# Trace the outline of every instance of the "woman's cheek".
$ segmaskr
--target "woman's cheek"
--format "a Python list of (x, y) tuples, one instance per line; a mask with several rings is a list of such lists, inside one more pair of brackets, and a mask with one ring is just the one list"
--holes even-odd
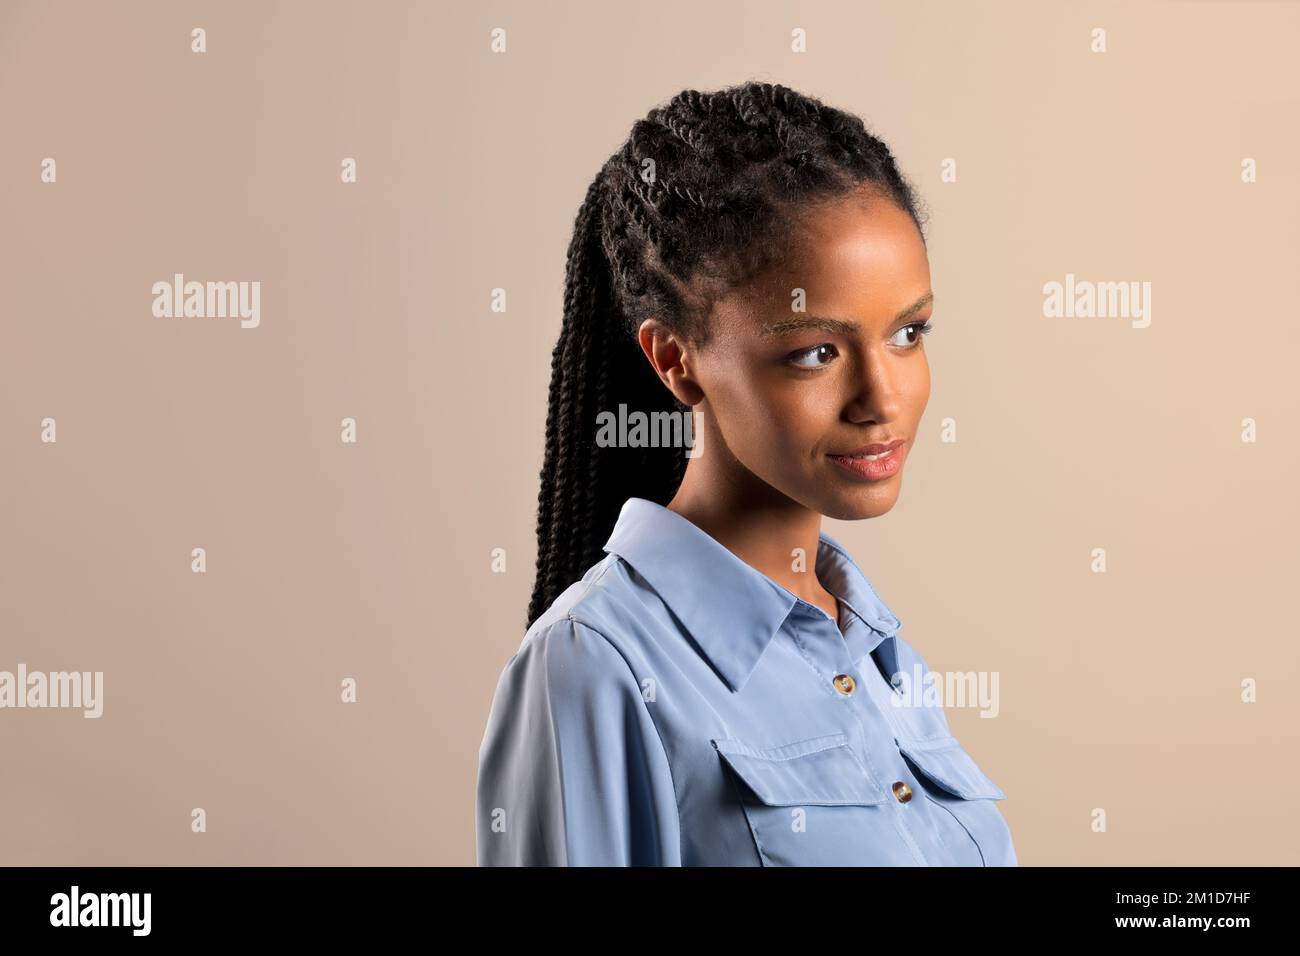
[(764, 407), (763, 416), (770, 431), (773, 446), (779, 451), (786, 465), (795, 467), (809, 455), (811, 449), (818, 447), (824, 442), (826, 434), (834, 426), (834, 414), (826, 395), (810, 389), (787, 389)]

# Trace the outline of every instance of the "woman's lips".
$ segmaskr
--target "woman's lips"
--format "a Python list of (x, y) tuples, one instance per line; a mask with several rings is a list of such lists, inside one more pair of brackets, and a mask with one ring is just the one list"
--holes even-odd
[(904, 454), (903, 450), (904, 440), (899, 439), (889, 443), (867, 446), (858, 452), (847, 454), (827, 454), (829, 458), (846, 471), (856, 477), (867, 480), (879, 480), (893, 476), (900, 470)]

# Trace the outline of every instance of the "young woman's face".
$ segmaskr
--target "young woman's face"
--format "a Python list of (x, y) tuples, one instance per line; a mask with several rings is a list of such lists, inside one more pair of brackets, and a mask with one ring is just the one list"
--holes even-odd
[[(852, 520), (882, 515), (893, 507), (900, 490), (902, 471), (929, 397), (930, 378), (921, 329), (932, 313), (928, 258), (923, 239), (910, 217), (890, 201), (856, 199), (825, 206), (807, 220), (793, 255), (756, 282), (720, 301), (713, 314), (713, 335), (708, 345), (689, 351), (685, 364), (703, 394), (712, 436), (723, 441), (732, 463), (796, 502), (832, 518)], [(872, 444), (902, 443), (889, 457), (877, 462), (846, 459)]]

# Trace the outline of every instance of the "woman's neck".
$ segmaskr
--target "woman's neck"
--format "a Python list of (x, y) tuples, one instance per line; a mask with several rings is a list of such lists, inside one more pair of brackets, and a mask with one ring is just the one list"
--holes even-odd
[(799, 598), (822, 609), (834, 620), (838, 621), (838, 602), (822, 584), (816, 574), (822, 515), (802, 506), (767, 486), (746, 488), (743, 481), (709, 482), (707, 488), (693, 459), (676, 494), (666, 507), (690, 521), (746, 563), (788, 589)]

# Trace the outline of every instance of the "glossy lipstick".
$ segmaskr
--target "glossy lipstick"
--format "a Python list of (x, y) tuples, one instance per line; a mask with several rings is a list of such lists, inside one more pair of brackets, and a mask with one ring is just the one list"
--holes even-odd
[(896, 439), (891, 442), (870, 444), (851, 452), (842, 454), (831, 454), (827, 456), (845, 470), (857, 477), (868, 480), (879, 480), (893, 476), (900, 470), (904, 454), (901, 447), (905, 444), (905, 439)]

